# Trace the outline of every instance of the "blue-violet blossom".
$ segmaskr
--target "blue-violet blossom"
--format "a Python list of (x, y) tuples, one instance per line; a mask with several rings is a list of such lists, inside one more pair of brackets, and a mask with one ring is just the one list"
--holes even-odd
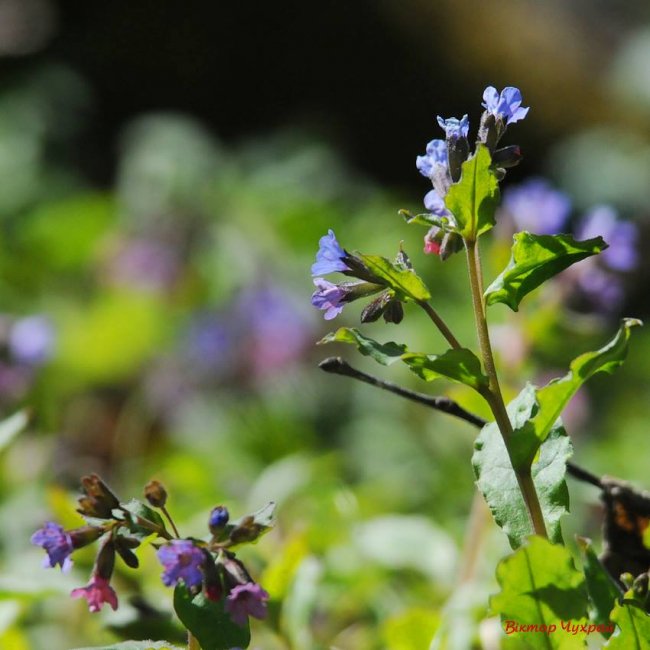
[(314, 285), (318, 288), (313, 294), (311, 300), (312, 305), (320, 309), (325, 310), (324, 319), (329, 321), (342, 312), (344, 305), (340, 302), (347, 294), (345, 289), (322, 278), (314, 278)]
[(204, 553), (189, 540), (173, 540), (168, 544), (162, 546), (157, 552), (157, 557), (164, 567), (162, 578), (163, 583), (167, 586), (176, 585), (181, 578), (189, 589), (201, 585), (203, 577), (201, 567), (205, 560)]
[(339, 244), (334, 233), (330, 228), (327, 235), (323, 236), (319, 241), (319, 249), (316, 256), (316, 261), (311, 268), (312, 276), (317, 276), (324, 275), (335, 272), (341, 272), (350, 270), (346, 263), (342, 259), (346, 257), (346, 252)]
[(562, 231), (566, 224), (571, 208), (571, 202), (568, 196), (562, 192), (553, 188), (545, 179), (534, 177), (518, 185), (509, 187), (504, 194), (503, 207), (510, 215), (515, 225), (517, 230), (525, 230), (537, 234), (556, 234)]
[(71, 536), (59, 525), (53, 522), (46, 522), (42, 528), (38, 530), (32, 535), (31, 542), (36, 545), (40, 546), (46, 551), (48, 556), (44, 559), (43, 566), (48, 567), (55, 567), (58, 563), (64, 571), (68, 571), (72, 565), (70, 555), (74, 549)]
[(433, 176), (436, 166), (441, 165), (446, 166), (448, 159), (447, 146), (445, 141), (440, 139), (434, 139), (427, 144), (426, 149), (426, 154), (423, 156), (417, 156), (416, 161), (416, 166), (422, 175), (428, 178)]
[(505, 120), (506, 125), (511, 124), (523, 119), (527, 115), (529, 108), (521, 107), (522, 97), (520, 90), (514, 87), (505, 87), (499, 95), (495, 87), (490, 86), (485, 89), (483, 96), (483, 101), (482, 106), (497, 119)]
[(440, 217), (445, 217), (449, 219), (453, 217), (447, 208), (444, 201), (435, 189), (428, 191), (424, 198), (424, 203), (425, 207), (430, 213)]
[(464, 115), (460, 120), (454, 117), (445, 119), (440, 116), (437, 116), (437, 121), (440, 127), (445, 131), (447, 139), (452, 139), (467, 138), (469, 129), (469, 122), (468, 115)]
[(581, 239), (588, 239), (600, 235), (610, 246), (601, 254), (601, 258), (609, 268), (618, 271), (630, 271), (638, 264), (638, 252), (636, 246), (638, 234), (637, 226), (633, 223), (618, 220), (616, 211), (610, 206), (601, 205), (594, 208), (583, 217), (576, 229), (576, 236)]

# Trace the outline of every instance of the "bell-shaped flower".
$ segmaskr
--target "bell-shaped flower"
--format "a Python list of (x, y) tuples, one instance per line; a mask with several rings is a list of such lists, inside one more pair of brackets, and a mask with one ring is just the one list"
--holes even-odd
[(490, 86), (485, 89), (483, 96), (483, 101), (482, 106), (497, 119), (503, 120), (507, 125), (521, 121), (528, 113), (529, 107), (522, 107), (521, 104), (523, 100), (520, 90), (514, 87), (506, 87), (499, 93), (494, 87)]

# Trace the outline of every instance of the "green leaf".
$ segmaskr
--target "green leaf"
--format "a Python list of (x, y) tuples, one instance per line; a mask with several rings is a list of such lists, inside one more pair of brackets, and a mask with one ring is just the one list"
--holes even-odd
[(604, 647), (610, 650), (650, 650), (650, 616), (639, 607), (633, 603), (629, 603), (624, 601), (622, 605), (617, 604), (611, 614), (611, 619), (617, 624), (620, 629), (609, 640)]
[(601, 237), (577, 242), (571, 235), (536, 235), (526, 232), (515, 233), (510, 260), (506, 268), (485, 291), (486, 304), (504, 303), (514, 311), (518, 311), (519, 304), (524, 297), (547, 280), (577, 262), (599, 253), (608, 246)]
[(336, 331), (325, 336), (319, 343), (342, 342), (356, 345), (361, 353), (372, 358), (380, 364), (388, 366), (398, 360), (402, 360), (413, 372), (426, 381), (431, 381), (442, 377), (468, 385), (477, 390), (487, 386), (489, 379), (482, 373), (480, 361), (470, 350), (464, 348), (449, 350), (441, 355), (428, 355), (421, 353), (410, 353), (405, 345), (392, 342), (381, 344), (365, 336), (355, 329), (343, 327)]
[(530, 464), (540, 445), (551, 430), (567, 404), (580, 387), (591, 377), (600, 372), (611, 373), (623, 363), (627, 354), (630, 330), (634, 326), (641, 325), (641, 321), (634, 319), (624, 319), (616, 335), (608, 344), (596, 351), (584, 353), (571, 362), (569, 372), (563, 377), (553, 380), (536, 392), (536, 398), (539, 408), (530, 420), (515, 428), (514, 443), (514, 460), (518, 467), (524, 467)]
[(132, 535), (138, 539), (143, 540), (152, 534), (153, 530), (138, 520), (141, 519), (151, 522), (157, 526), (163, 531), (166, 530), (164, 521), (159, 513), (144, 503), (136, 499), (133, 499), (124, 504), (120, 504), (121, 508), (129, 513), (127, 520), (128, 527)]
[(203, 592), (193, 597), (184, 585), (178, 585), (174, 591), (174, 608), (183, 625), (195, 636), (203, 650), (229, 650), (236, 647), (247, 648), (250, 642), (250, 631), (248, 621), (245, 626), (240, 626), (233, 622), (229, 615), (224, 609), (224, 599), (215, 602), (207, 598)]
[(375, 276), (395, 292), (396, 296), (399, 300), (426, 301), (432, 296), (422, 280), (414, 271), (401, 269), (384, 257), (378, 256), (360, 254), (359, 257), (370, 271)]
[(499, 202), (499, 189), (497, 179), (491, 167), (492, 163), (489, 151), (485, 145), (478, 144), (475, 154), (462, 164), (461, 178), (459, 182), (452, 184), (448, 193), (445, 198), (445, 205), (455, 218), (460, 233), (466, 240), (474, 240), (483, 233), (491, 229), (495, 223), (494, 214)]
[(0, 422), (0, 452), (10, 444), (16, 436), (24, 430), (28, 424), (29, 416), (27, 410), (21, 410)]
[(436, 226), (445, 229), (453, 230), (447, 218), (428, 213), (423, 213), (415, 215), (411, 214), (408, 210), (403, 209), (398, 212), (405, 220), (407, 224), (413, 224), (422, 225), (427, 227)]
[[(610, 614), (617, 601), (623, 594), (613, 580), (596, 555), (590, 539), (577, 537), (577, 543), (583, 554), (583, 568), (591, 605), (591, 620), (598, 625), (606, 626), (611, 625)], [(608, 637), (610, 635), (604, 632), (604, 636)]]
[(104, 646), (98, 646), (83, 648), (78, 648), (74, 650), (184, 650), (176, 646), (175, 646), (165, 641), (130, 641)]
[(442, 377), (465, 384), (477, 390), (488, 386), (488, 379), (482, 372), (480, 361), (470, 350), (463, 348), (449, 350), (441, 355), (428, 355), (420, 353), (404, 353), (401, 358), (406, 365), (416, 374), (428, 382)]
[[(499, 563), (496, 570), (497, 579), (502, 591), (490, 599), (490, 606), (494, 612), (500, 614), (507, 637), (506, 647), (549, 650), (554, 649), (568, 650), (584, 647), (586, 634), (565, 629), (561, 623), (581, 626), (587, 622), (586, 615), (587, 599), (584, 577), (574, 566), (570, 552), (563, 546), (555, 545), (540, 537), (532, 536), (525, 545)], [(541, 626), (546, 627), (514, 631), (516, 625)]]
[[(533, 532), (527, 510), (501, 434), (496, 423), (491, 422), (482, 429), (476, 441), (472, 462), (477, 480), (477, 485), (484, 496), (497, 524), (504, 530), (513, 548), (519, 547), (527, 536)], [(537, 460), (532, 465), (532, 475), (550, 538), (553, 542), (561, 542), (560, 518), (569, 511), (569, 497), (565, 479), (567, 459), (572, 455), (572, 445), (561, 424), (557, 423), (540, 448)], [(534, 388), (529, 384), (507, 407), (513, 428), (525, 421), (536, 409)]]
[(318, 344), (324, 344), (334, 342), (339, 342), (355, 344), (361, 353), (366, 356), (369, 356), (379, 363), (387, 366), (401, 359), (402, 355), (407, 351), (406, 345), (389, 342), (385, 344), (381, 344), (365, 336), (355, 328), (342, 327), (335, 332), (330, 333), (318, 342)]

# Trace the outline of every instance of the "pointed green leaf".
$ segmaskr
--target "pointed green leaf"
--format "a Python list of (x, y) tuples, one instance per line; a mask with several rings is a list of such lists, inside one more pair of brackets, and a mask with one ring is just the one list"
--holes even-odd
[[(507, 647), (535, 650), (571, 650), (584, 647), (586, 634), (579, 631), (575, 634), (561, 626), (563, 622), (579, 626), (587, 623), (586, 615), (587, 601), (584, 576), (575, 569), (570, 552), (563, 546), (555, 545), (540, 537), (535, 536), (513, 554), (501, 561), (497, 567), (496, 576), (502, 591), (490, 599), (490, 606), (494, 612), (500, 614), (507, 637)], [(528, 628), (525, 632), (514, 626), (546, 626), (538, 628)]]
[(354, 328), (344, 328), (325, 336), (319, 343), (341, 342), (355, 344), (362, 354), (369, 356), (382, 365), (390, 365), (400, 359), (416, 374), (427, 381), (431, 381), (442, 377), (465, 384), (477, 390), (487, 386), (489, 380), (482, 372), (480, 362), (476, 356), (468, 349), (452, 349), (441, 355), (428, 355), (421, 353), (410, 353), (405, 345), (392, 342), (382, 344), (367, 337)]
[(445, 205), (455, 218), (460, 233), (465, 239), (474, 240), (483, 233), (491, 229), (495, 223), (494, 214), (499, 202), (499, 189), (497, 179), (491, 167), (492, 163), (489, 151), (485, 145), (478, 144), (476, 153), (462, 164), (462, 173), (460, 181), (451, 185), (450, 189), (445, 198)]
[(535, 235), (524, 231), (515, 234), (510, 261), (505, 269), (485, 291), (486, 304), (504, 303), (514, 311), (518, 311), (519, 304), (524, 297), (547, 280), (577, 262), (599, 253), (608, 246), (601, 237), (577, 242), (571, 235)]
[(406, 365), (416, 374), (427, 381), (431, 381), (442, 377), (468, 385), (477, 390), (488, 386), (488, 379), (482, 372), (480, 361), (470, 350), (463, 348), (449, 350), (441, 355), (428, 355), (420, 353), (404, 353), (401, 358)]
[(174, 608), (183, 625), (196, 637), (202, 650), (229, 650), (236, 647), (247, 648), (250, 642), (250, 633), (249, 624), (241, 626), (232, 621), (229, 614), (224, 610), (224, 598), (216, 602), (207, 598), (203, 592), (193, 597), (184, 585), (178, 585), (174, 591)]
[(634, 603), (625, 602), (621, 605), (617, 604), (611, 614), (611, 619), (617, 624), (619, 629), (615, 633), (604, 646), (609, 650), (650, 650), (650, 616)]
[(127, 521), (129, 530), (133, 536), (140, 540), (144, 539), (151, 535), (154, 531), (144, 522), (152, 522), (161, 532), (166, 530), (164, 521), (158, 512), (137, 499), (132, 499), (128, 502), (119, 506), (129, 514)]
[(324, 344), (334, 342), (342, 342), (356, 345), (360, 352), (365, 356), (369, 356), (382, 365), (390, 365), (396, 361), (400, 360), (402, 355), (407, 351), (406, 345), (389, 342), (385, 344), (381, 344), (374, 340), (365, 336), (355, 328), (349, 328), (343, 327), (334, 332), (330, 333), (320, 340), (318, 344)]
[[(472, 462), (477, 480), (477, 486), (484, 496), (496, 522), (505, 532), (513, 548), (520, 546), (526, 537), (533, 532), (526, 507), (502, 437), (496, 423), (491, 422), (482, 429), (476, 441)], [(560, 518), (569, 511), (569, 496), (565, 481), (566, 463), (572, 452), (572, 445), (562, 426), (558, 423), (541, 446), (537, 460), (532, 466), (532, 475), (550, 538), (554, 542), (561, 542)], [(536, 409), (534, 388), (530, 384), (508, 406), (508, 413), (514, 429), (526, 421)]]
[(373, 274), (395, 292), (398, 299), (402, 300), (425, 301), (429, 299), (431, 295), (428, 289), (422, 280), (414, 271), (410, 270), (401, 269), (384, 257), (378, 256), (360, 254), (359, 257), (370, 271)]
[(546, 437), (567, 404), (580, 387), (591, 377), (600, 372), (611, 373), (623, 363), (627, 354), (631, 328), (642, 323), (635, 319), (624, 319), (615, 337), (607, 344), (598, 350), (582, 354), (571, 362), (569, 372), (563, 377), (554, 380), (536, 391), (536, 398), (539, 408), (530, 420), (515, 428), (513, 454), (515, 462), (519, 467), (524, 467), (531, 463), (541, 443)]
[[(607, 626), (611, 625), (610, 614), (617, 601), (623, 594), (598, 558), (589, 539), (578, 537), (577, 541), (583, 555), (583, 566), (591, 607), (591, 619), (596, 625)], [(605, 632), (604, 636), (609, 637)]]

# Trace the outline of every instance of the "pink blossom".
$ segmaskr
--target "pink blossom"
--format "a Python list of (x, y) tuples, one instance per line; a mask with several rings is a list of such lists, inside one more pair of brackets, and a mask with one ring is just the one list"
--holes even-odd
[(104, 603), (108, 603), (115, 611), (118, 606), (117, 595), (110, 585), (108, 580), (97, 575), (93, 575), (90, 582), (87, 586), (74, 589), (71, 593), (71, 598), (85, 598), (88, 602), (90, 612), (98, 612)]
[(259, 585), (253, 582), (248, 583), (237, 585), (230, 591), (225, 604), (225, 608), (235, 623), (242, 626), (246, 624), (249, 615), (259, 619), (264, 618), (267, 613), (266, 602), (270, 595)]

